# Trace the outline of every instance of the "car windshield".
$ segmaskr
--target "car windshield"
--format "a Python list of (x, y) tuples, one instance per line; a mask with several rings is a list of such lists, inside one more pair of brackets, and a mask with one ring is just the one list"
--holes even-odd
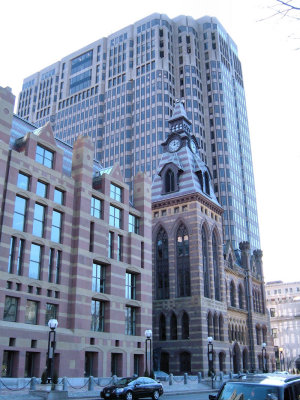
[(134, 380), (136, 378), (122, 378), (118, 380), (116, 384), (116, 386), (125, 386)]
[(230, 400), (234, 399), (241, 400), (278, 400), (279, 396), (277, 387), (268, 386), (256, 384), (247, 384), (231, 382), (228, 382), (224, 387), (219, 396), (218, 400)]

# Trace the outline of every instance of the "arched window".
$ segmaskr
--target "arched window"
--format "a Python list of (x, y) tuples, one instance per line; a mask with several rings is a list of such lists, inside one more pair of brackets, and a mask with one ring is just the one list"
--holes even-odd
[(205, 230), (203, 226), (202, 229), (202, 255), (203, 271), (204, 291), (204, 296), (209, 298), (210, 296), (209, 277), (208, 256), (208, 247), (206, 231)]
[(210, 192), (209, 177), (207, 170), (204, 174), (205, 188), (205, 193), (209, 195), (210, 195)]
[(173, 171), (170, 169), (168, 169), (165, 174), (165, 191), (166, 193), (173, 192), (175, 189), (175, 176), (174, 171)]
[(208, 335), (208, 337), (213, 337), (214, 333), (213, 328), (213, 318), (211, 312), (208, 312), (207, 319)]
[(175, 314), (173, 312), (171, 317), (170, 324), (170, 339), (173, 340), (177, 340), (177, 318)]
[(244, 308), (243, 301), (244, 295), (242, 285), (240, 284), (238, 288), (238, 294), (239, 308), (242, 309)]
[(265, 343), (267, 343), (267, 328), (268, 327), (264, 326), (262, 328), (262, 341)]
[(190, 270), (189, 247), (189, 238), (186, 227), (182, 224), (177, 231), (177, 238), (176, 242), (177, 248), (177, 293), (178, 297), (183, 297), (190, 296)]
[(157, 235), (156, 242), (156, 299), (169, 299), (169, 274), (168, 239), (166, 231), (162, 227)]
[(166, 340), (166, 318), (164, 314), (162, 314), (160, 315), (159, 324), (159, 340), (164, 341)]
[(203, 176), (202, 171), (198, 171), (197, 174), (198, 179), (200, 184), (201, 190), (203, 193)]
[(220, 352), (219, 355), (219, 370), (221, 371), (225, 371), (225, 354), (224, 352)]
[(232, 307), (236, 307), (235, 292), (236, 292), (235, 287), (235, 285), (233, 281), (231, 281), (230, 286), (230, 304)]
[(224, 337), (224, 320), (222, 314), (220, 314), (219, 319), (219, 331), (220, 341), (224, 341), (225, 340)]
[(214, 340), (219, 340), (219, 321), (217, 313), (215, 313), (214, 316), (213, 320), (214, 336), (213, 334)]
[(232, 337), (232, 331), (230, 323), (228, 326), (228, 338), (229, 342), (232, 342), (233, 338)]
[(189, 318), (187, 313), (185, 311), (182, 316), (181, 322), (182, 330), (182, 339), (189, 339)]
[(215, 232), (213, 232), (212, 239), (213, 260), (214, 279), (215, 293), (215, 299), (219, 301), (221, 300), (220, 295), (220, 273), (219, 269), (218, 252), (218, 246)]
[(257, 345), (261, 345), (262, 341), (261, 343), (261, 330), (260, 325), (257, 325), (256, 328), (256, 337)]
[(191, 357), (190, 353), (186, 352), (182, 352), (181, 354), (180, 352), (180, 372), (184, 373), (188, 373), (191, 372)]

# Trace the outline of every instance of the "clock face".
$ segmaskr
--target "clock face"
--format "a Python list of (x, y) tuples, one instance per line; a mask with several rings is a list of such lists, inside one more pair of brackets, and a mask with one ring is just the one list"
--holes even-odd
[(190, 147), (194, 154), (195, 152), (196, 154), (197, 148), (197, 147), (194, 141), (192, 139), (190, 142)]
[(170, 152), (174, 152), (178, 150), (180, 146), (181, 142), (180, 143), (180, 139), (176, 138), (172, 140), (171, 140), (168, 146), (168, 148)]

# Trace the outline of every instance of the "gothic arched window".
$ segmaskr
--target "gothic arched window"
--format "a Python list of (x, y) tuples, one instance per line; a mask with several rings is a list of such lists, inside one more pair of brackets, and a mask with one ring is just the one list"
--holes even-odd
[(198, 178), (200, 185), (202, 193), (203, 191), (203, 176), (202, 171), (198, 171), (196, 174)]
[(243, 301), (243, 297), (244, 297), (242, 285), (239, 285), (238, 290), (238, 294), (239, 308), (242, 309), (244, 308)]
[(173, 312), (171, 317), (170, 324), (170, 339), (173, 340), (177, 340), (177, 318), (175, 314)]
[(173, 171), (170, 169), (168, 169), (165, 174), (165, 192), (167, 193), (175, 191), (175, 176), (174, 171)]
[(182, 330), (182, 339), (189, 339), (189, 318), (187, 313), (185, 311), (182, 316), (181, 322)]
[(213, 318), (211, 313), (209, 310), (207, 317), (207, 327), (208, 337), (213, 337)]
[(232, 281), (231, 280), (230, 287), (230, 304), (232, 307), (236, 307), (235, 292), (236, 291), (234, 282)]
[(166, 318), (164, 314), (162, 314), (160, 315), (159, 324), (159, 340), (164, 341), (166, 340)]
[(168, 239), (166, 231), (162, 227), (157, 235), (156, 242), (156, 299), (165, 299), (169, 298), (169, 267), (168, 256), (169, 258), (168, 251)]
[(203, 226), (202, 229), (202, 254), (203, 272), (204, 292), (204, 296), (209, 298), (210, 297), (209, 278), (208, 257), (208, 247), (206, 231), (205, 230)]
[(177, 231), (176, 247), (177, 261), (177, 293), (178, 297), (183, 297), (190, 296), (190, 270), (189, 247), (189, 238), (186, 227), (182, 224)]
[(205, 193), (209, 195), (210, 195), (209, 177), (207, 170), (204, 174), (205, 188)]
[(216, 236), (214, 231), (212, 238), (213, 261), (214, 278), (215, 294), (215, 299), (219, 301), (221, 300), (220, 293), (220, 273), (219, 269), (218, 250), (218, 246)]

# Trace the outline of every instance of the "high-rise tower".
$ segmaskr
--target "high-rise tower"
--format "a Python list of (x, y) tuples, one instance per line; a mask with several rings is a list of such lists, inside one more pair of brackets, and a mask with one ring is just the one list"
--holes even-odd
[(140, 171), (147, 171), (152, 177), (156, 172), (162, 149), (160, 145), (170, 133), (168, 123), (176, 98), (184, 99), (187, 116), (191, 122), (201, 157), (209, 166), (212, 174), (215, 194), (225, 211), (223, 216), (224, 238), (230, 240), (235, 248), (240, 241), (249, 241), (253, 249), (260, 247), (250, 143), (242, 73), (236, 45), (216, 18), (204, 17), (197, 20), (184, 16), (171, 19), (161, 14), (153, 14), (105, 38), (100, 39), (25, 79), (19, 98), (18, 114), (36, 124), (42, 125), (49, 120), (56, 135), (71, 144), (80, 133), (90, 136), (94, 143), (95, 156), (105, 167), (119, 161), (127, 182), (132, 184), (133, 176)]

